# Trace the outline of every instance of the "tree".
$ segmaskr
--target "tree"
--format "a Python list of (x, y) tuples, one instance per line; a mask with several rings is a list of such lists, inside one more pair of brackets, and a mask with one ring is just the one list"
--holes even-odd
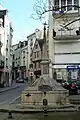
[[(41, 20), (45, 18), (47, 16), (45, 14), (49, 12), (49, 11), (53, 11), (53, 15), (57, 14), (56, 13), (56, 11), (58, 11), (62, 8), (66, 7), (70, 7), (70, 9), (68, 9), (68, 11), (65, 11), (62, 13), (57, 17), (54, 18), (56, 19), (63, 18), (63, 19), (65, 24), (65, 19), (64, 18), (66, 18), (66, 21), (68, 17), (66, 15), (69, 10), (70, 12), (72, 6), (73, 7), (78, 7), (76, 8), (80, 9), (80, 6), (74, 5), (62, 6), (61, 8), (57, 7), (54, 6), (52, 1), (54, 0), (36, 0), (36, 1), (33, 6), (33, 9), (34, 13), (32, 13), (31, 18), (35, 19), (36, 20)], [(77, 19), (76, 19), (72, 21), (68, 20), (67, 24), (63, 25), (60, 25), (61, 27), (67, 29), (68, 30), (69, 29), (68, 26), (75, 22), (80, 20), (80, 18), (79, 18)], [(53, 1), (55, 2), (56, 0)]]
[(31, 18), (38, 20), (40, 20), (44, 18), (45, 17), (44, 13), (45, 14), (48, 8), (47, 5), (48, 5), (47, 0), (36, 0), (36, 1), (33, 6), (33, 11), (35, 12), (31, 14)]

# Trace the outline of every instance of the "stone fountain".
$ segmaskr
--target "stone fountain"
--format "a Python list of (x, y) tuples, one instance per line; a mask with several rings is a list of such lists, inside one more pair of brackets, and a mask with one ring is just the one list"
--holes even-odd
[(42, 55), (41, 70), (41, 74), (40, 78), (36, 79), (32, 85), (28, 87), (22, 92), (21, 97), (21, 105), (25, 107), (36, 106), (45, 106), (43, 105), (47, 106), (45, 105), (50, 106), (54, 106), (65, 105), (69, 104), (68, 95), (68, 91), (63, 88), (62, 88), (60, 84), (56, 82), (57, 81), (49, 77), (49, 61), (47, 53), (46, 42), (46, 27), (44, 24), (44, 30), (43, 39), (37, 38), (38, 41), (40, 46)]

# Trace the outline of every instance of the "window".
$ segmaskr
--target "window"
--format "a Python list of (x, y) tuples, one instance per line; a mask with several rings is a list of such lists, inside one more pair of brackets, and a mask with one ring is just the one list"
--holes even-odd
[(35, 51), (34, 56), (36, 59), (36, 53)]
[[(74, 5), (79, 6), (79, 0), (74, 0)], [(78, 8), (76, 7), (74, 7), (74, 10), (78, 10)]]
[(39, 57), (39, 52), (36, 52), (36, 55), (38, 59)]
[(40, 63), (39, 61), (38, 66), (40, 69)]
[(31, 53), (32, 51), (32, 46), (31, 48)]
[(25, 61), (23, 61), (23, 66), (25, 66)]
[(15, 59), (15, 55), (13, 55), (13, 59)]
[(66, 7), (62, 7), (65, 6), (66, 6), (66, 0), (61, 0), (61, 8), (62, 6), (61, 10), (64, 11), (66, 11)]
[(23, 51), (23, 58), (25, 58), (25, 51)]
[(36, 70), (36, 63), (34, 63), (34, 67)]
[(36, 44), (35, 46), (36, 50), (38, 48), (38, 44)]
[(25, 41), (25, 46), (28, 45), (28, 41)]
[(55, 0), (54, 4), (55, 6), (55, 8), (58, 12), (59, 4), (59, 0)]
[(33, 42), (31, 40), (30, 46), (33, 46)]
[(72, 3), (72, 0), (67, 0), (67, 4), (68, 8), (67, 6), (67, 11), (72, 10), (72, 5), (71, 7)]
[(8, 48), (6, 48), (7, 53), (8, 52)]
[(8, 69), (8, 58), (6, 58), (6, 66)]

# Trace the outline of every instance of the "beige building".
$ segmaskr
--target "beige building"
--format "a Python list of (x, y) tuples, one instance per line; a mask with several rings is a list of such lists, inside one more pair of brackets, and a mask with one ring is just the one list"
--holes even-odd
[[(32, 64), (33, 62), (33, 69), (35, 78), (38, 78), (41, 74), (41, 60), (42, 62), (41, 53), (41, 48), (39, 43), (37, 39), (43, 39), (44, 35), (44, 31), (43, 30), (39, 30), (38, 33), (34, 33), (36, 34), (36, 40), (34, 44), (34, 46), (32, 50), (31, 57), (30, 55), (31, 61)], [(49, 31), (47, 27), (46, 29), (46, 38), (47, 52), (49, 53)], [(50, 54), (48, 54), (48, 55), (49, 55)]]
[(21, 40), (18, 44), (14, 45), (13, 46), (13, 58), (12, 62), (13, 74), (13, 79), (17, 79), (19, 76), (19, 78), (23, 78), (27, 77), (26, 72), (27, 74), (26, 70), (27, 72), (27, 63), (28, 65), (27, 61), (28, 57), (27, 55), (28, 49), (28, 42), (26, 41), (21, 42)]
[(38, 41), (36, 40), (31, 54), (32, 64), (33, 62), (33, 67), (35, 78), (38, 78), (41, 74), (41, 63), (40, 65), (41, 59), (41, 51)]
[[(80, 0), (51, 0), (53, 4), (50, 4), (49, 2), (50, 9), (51, 9), (52, 6), (50, 6), (51, 5), (55, 6), (53, 7), (55, 8), (59, 8), (59, 9), (49, 12), (49, 58), (51, 61), (49, 68), (49, 73), (51, 78), (55, 70), (57, 74), (57, 79), (63, 80), (72, 79), (80, 79), (80, 47), (80, 12), (79, 8), (80, 4)], [(54, 29), (56, 32), (56, 36), (54, 36), (53, 31)], [(70, 23), (71, 21), (71, 25)], [(72, 22), (73, 21), (75, 22)]]
[(0, 87), (3, 87), (4, 86), (3, 82), (4, 84), (4, 59), (1, 53), (1, 50), (2, 44), (0, 40)]

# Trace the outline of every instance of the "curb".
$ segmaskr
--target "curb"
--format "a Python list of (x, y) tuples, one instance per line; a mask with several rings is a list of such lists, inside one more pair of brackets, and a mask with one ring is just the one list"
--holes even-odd
[[(33, 109), (28, 108), (24, 109), (16, 108), (16, 105), (14, 108), (14, 106), (11, 108), (6, 108), (8, 107), (4, 108), (0, 108), (0, 112), (7, 112), (7, 114), (10, 110), (12, 113), (45, 113), (45, 109), (41, 108), (31, 108)], [(71, 107), (66, 108), (68, 107), (64, 107), (56, 108), (58, 107), (54, 108), (54, 106), (51, 110), (50, 108), (46, 109), (47, 113), (54, 112), (80, 112), (80, 106), (74, 106), (74, 109), (72, 105), (72, 107), (70, 106)]]
[[(6, 109), (2, 108), (4, 109), (0, 109), (0, 112), (7, 112), (7, 114), (10, 110), (12, 113), (44, 113), (44, 110), (36, 109), (38, 110), (35, 109), (31, 110), (33, 109), (29, 110), (27, 109), (23, 110), (25, 109), (21, 110), (19, 109), (15, 109), (9, 110), (11, 109)], [(68, 109), (70, 110), (64, 109), (54, 109), (46, 111), (49, 113), (52, 112), (80, 112), (80, 111), (78, 111), (75, 109), (72, 110)]]
[(19, 85), (11, 88), (10, 88), (3, 90), (0, 91), (0, 93), (7, 91), (18, 88), (19, 87), (21, 87)]

